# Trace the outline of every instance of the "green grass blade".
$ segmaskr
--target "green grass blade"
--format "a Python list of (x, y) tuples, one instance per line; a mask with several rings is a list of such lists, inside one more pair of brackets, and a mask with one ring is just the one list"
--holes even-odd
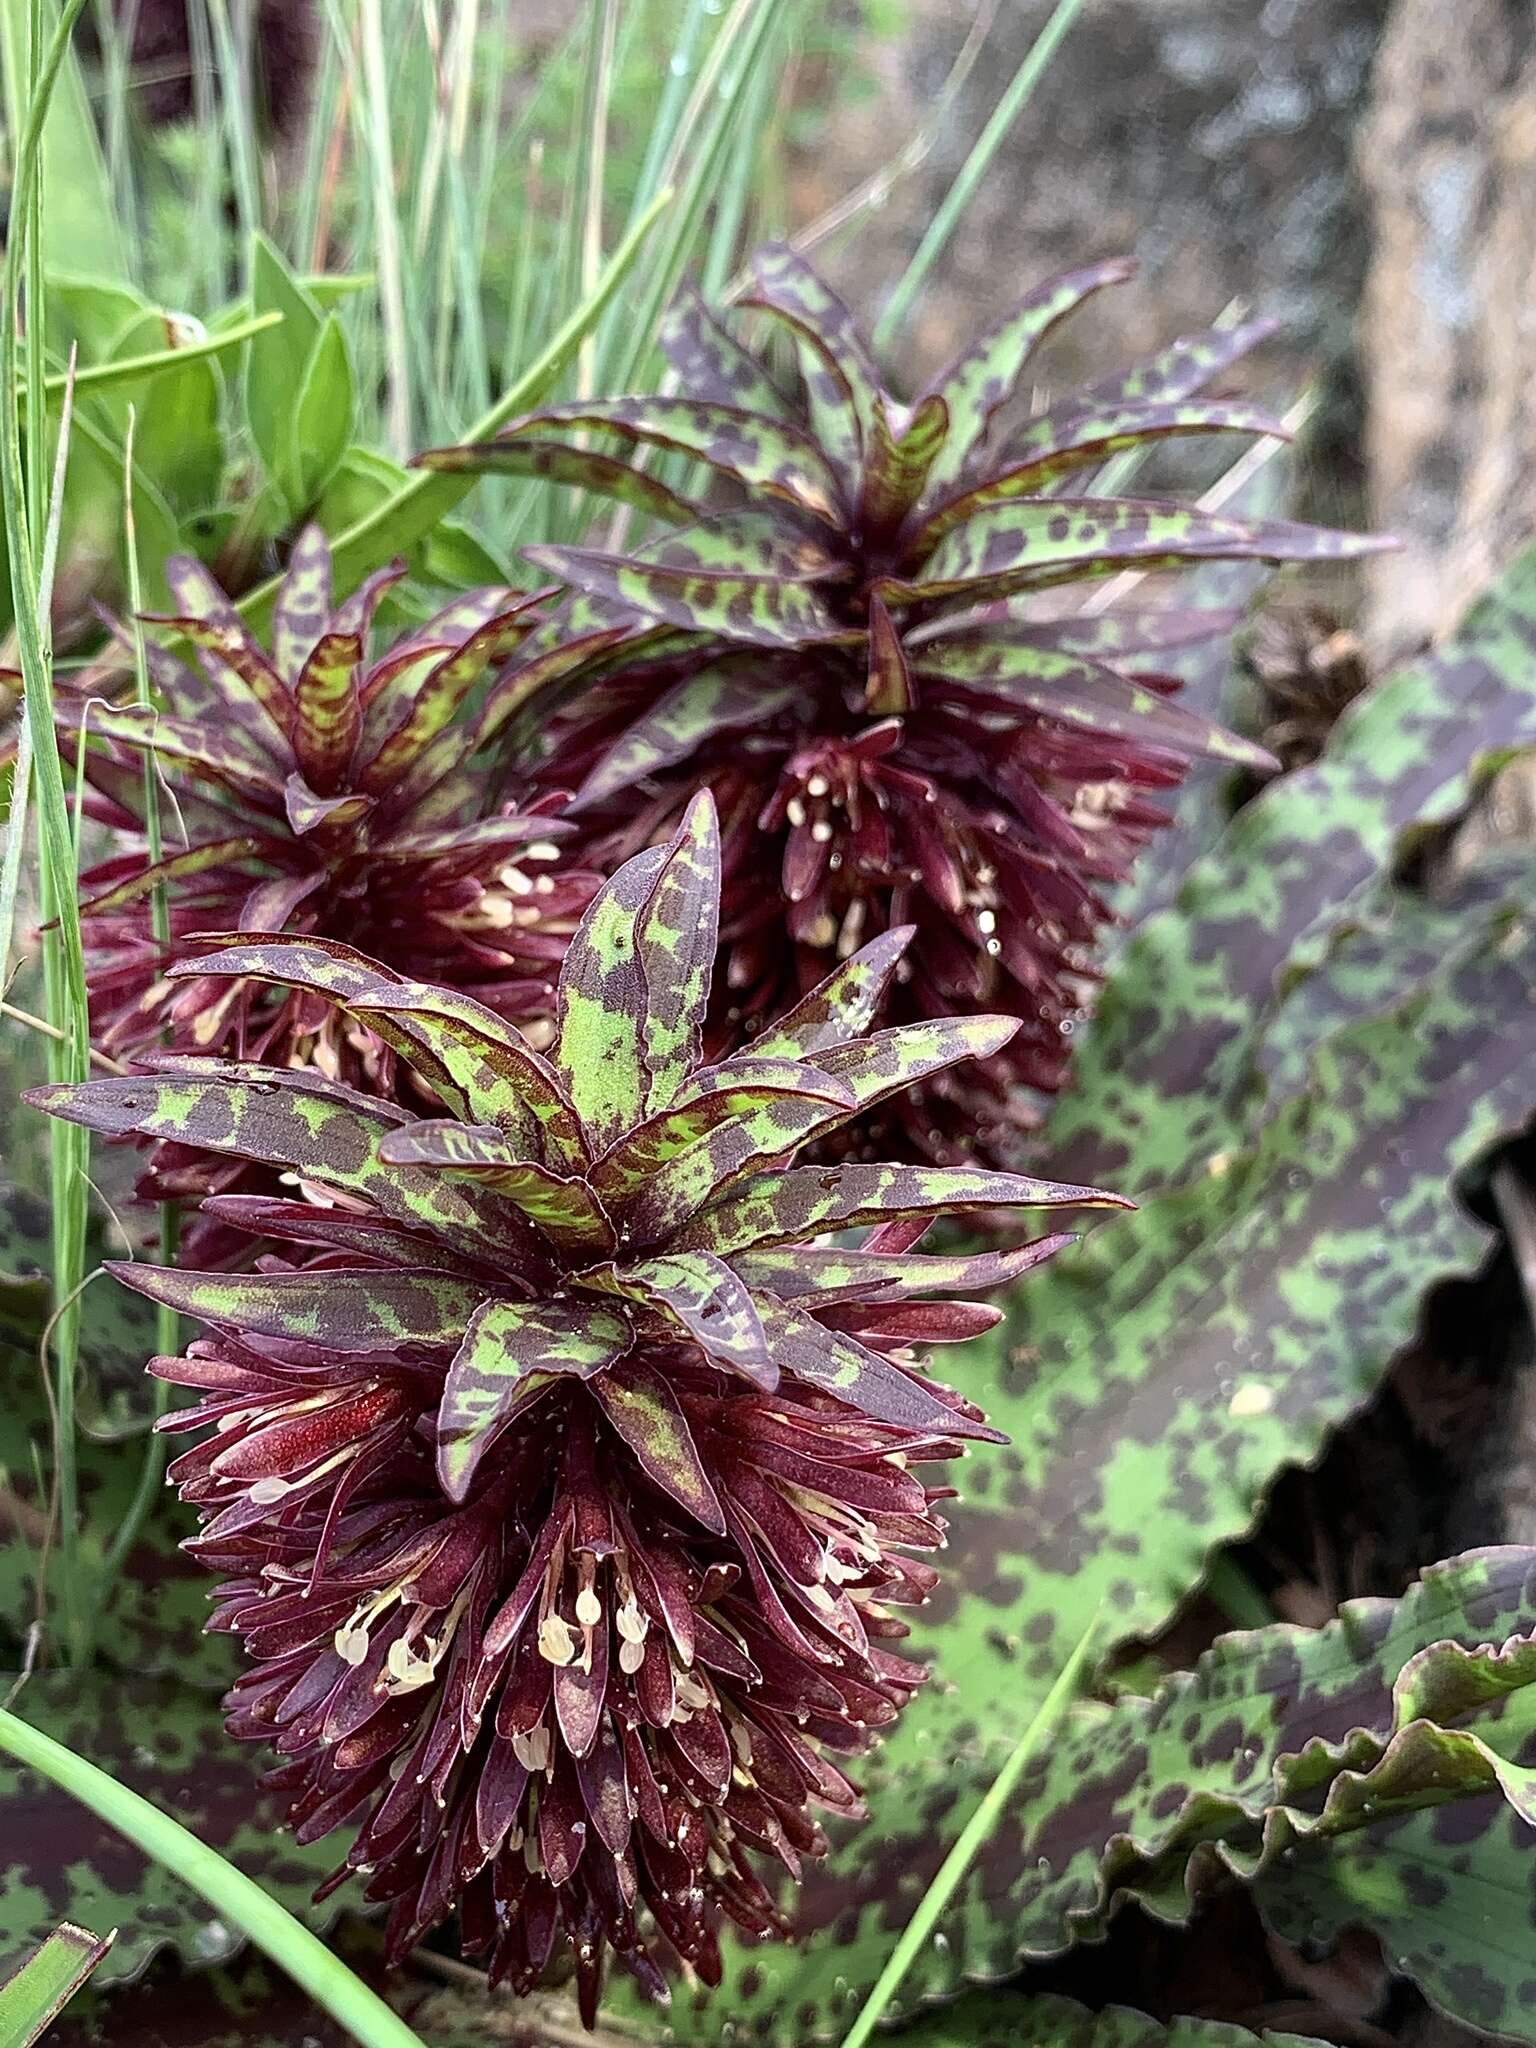
[[(337, 592), (349, 591), (367, 572), (414, 545), (457, 505), (474, 483), (473, 476), (419, 471), (387, 501), (332, 540)], [(671, 192), (663, 191), (619, 244), (594, 293), (570, 315), (539, 357), (466, 434), (468, 440), (489, 439), (505, 421), (535, 406), (546, 396), (629, 273), (655, 224), (671, 202)], [(280, 579), (272, 578), (242, 599), (240, 609), (247, 619), (260, 627), (269, 617)]]
[[(284, 315), (276, 309), (254, 316), (197, 341), (163, 351), (156, 351), (74, 371), (75, 395), (95, 396), (124, 384), (147, 379), (168, 368), (176, 368), (203, 357), (215, 356), (238, 346), (256, 334), (282, 322)], [(63, 390), (69, 375), (65, 371), (46, 376), (43, 387), (50, 396)]]
[(0, 1988), (0, 2048), (31, 2048), (88, 1978), (112, 1944), (112, 1934), (103, 1939), (67, 1922), (57, 1928)]
[(1052, 1732), (1077, 1689), (1077, 1681), (1087, 1661), (1097, 1626), (1096, 1615), (1053, 1683), (1047, 1695), (935, 1875), (843, 2041), (842, 2048), (865, 2048), (889, 2001), (934, 1930), (940, 1916), (1002, 1814), (1027, 1764)]
[(0, 1709), (0, 1748), (65, 1791), (204, 1898), (227, 1921), (238, 1928), (365, 2048), (424, 2048), (419, 2038), (402, 2019), (297, 1920), (248, 1878), (170, 1816), (12, 1713)]
[[(77, 1081), (87, 1076), (89, 1049), (87, 997), (75, 878), (75, 852), (54, 722), (47, 541), (38, 507), (47, 502), (37, 465), (46, 430), (45, 408), (38, 408), (29, 450), (34, 474), (24, 470), (18, 380), (18, 330), (25, 303), (31, 364), (38, 387), (42, 384), (41, 335), (45, 313), (36, 251), (42, 246), (45, 226), (40, 203), (44, 129), (50, 104), (84, 0), (66, 0), (45, 52), (40, 37), (33, 43), (25, 119), (16, 156), (10, 238), (5, 249), (0, 317), (0, 493), (37, 800), (41, 895), (46, 924), (43, 949), (47, 1016), (64, 1038), (49, 1041), (49, 1078)], [(74, 1398), (79, 1336), (78, 1292), (84, 1263), (87, 1151), (50, 1133), (50, 1180), (53, 1277), (58, 1308), (53, 1333), (58, 1430), (55, 1470), (60, 1519), (59, 1576), (66, 1634), (72, 1655), (83, 1656), (89, 1629), (76, 1580), (76, 1490), (74, 1448)]]
[(877, 350), (889, 345), (1013, 124), (1031, 96), (1052, 57), (1080, 11), (1084, 0), (1061, 0), (1029, 50), (946, 195), (874, 329), (873, 340)]
[(410, 353), (402, 267), (400, 224), (395, 197), (393, 151), (383, 29), (379, 0), (361, 0), (359, 16), (362, 65), (360, 81), (372, 190), (373, 215), (384, 326), (387, 387), (387, 441), (389, 453), (403, 461), (412, 450)]

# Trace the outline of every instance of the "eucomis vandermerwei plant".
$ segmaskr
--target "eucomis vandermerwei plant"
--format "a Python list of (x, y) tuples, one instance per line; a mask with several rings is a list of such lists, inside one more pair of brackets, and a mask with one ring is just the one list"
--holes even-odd
[(860, 1812), (843, 1760), (892, 1721), (925, 1672), (897, 1652), (901, 1609), (929, 1592), (946, 1488), (923, 1474), (993, 1433), (962, 1395), (926, 1377), (911, 1347), (970, 1338), (998, 1319), (977, 1302), (926, 1299), (1011, 1281), (1066, 1241), (1058, 1235), (970, 1257), (916, 1254), (924, 1228), (944, 1214), (1113, 1202), (1099, 1192), (970, 1167), (792, 1164), (794, 1153), (905, 1085), (1006, 1043), (1014, 1020), (980, 1016), (867, 1031), (910, 934), (877, 936), (742, 1053), (700, 1065), (720, 897), (714, 805), (701, 796), (672, 839), (629, 860), (593, 900), (566, 954), (549, 1057), (471, 997), (400, 978), (344, 946), (309, 941), (241, 945), (176, 970), (209, 978), (271, 979), (337, 1005), (410, 1065), (443, 1112), (422, 1121), (311, 1072), (158, 1055), (140, 1075), (33, 1091), (32, 1102), (112, 1136), (173, 1137), (297, 1175), (314, 1199), (216, 1198), (222, 1219), (290, 1249), (249, 1276), (118, 1266), (128, 1284), (201, 1320), (211, 1333), (151, 1369), (202, 1396), (169, 1426), (211, 1429), (171, 1470), (203, 1520), (195, 1551), (224, 1575), (213, 1626), (242, 1636), (251, 1662), (227, 1701), (233, 1733), (273, 1744), (293, 1826), (307, 1840), (347, 1822), (357, 1831), (344, 1865), (392, 1907), (387, 1944), (397, 1958), (457, 1905), (466, 1949), (521, 1989), (569, 1953), (590, 2021), (608, 1948), (659, 1995), (669, 1954), (716, 1981), (720, 1915), (765, 1938), (782, 1925), (758, 1858), (798, 1871), (825, 1846), (815, 1811)]
[[(1159, 804), (1197, 756), (1256, 766), (1268, 755), (1179, 706), (1160, 667), (1171, 649), (1231, 630), (1234, 614), (1172, 605), (1085, 610), (1082, 582), (1120, 571), (1171, 571), (1216, 558), (1312, 561), (1362, 554), (1382, 542), (1288, 522), (1248, 523), (1163, 499), (1081, 494), (1080, 476), (1176, 435), (1282, 435), (1283, 426), (1247, 401), (1198, 396), (1269, 329), (1261, 322), (1190, 336), (1120, 375), (1063, 395), (1030, 419), (1013, 418), (1035, 348), (1061, 319), (1132, 266), (1104, 260), (1042, 285), (904, 406), (888, 393), (848, 310), (800, 257), (770, 248), (729, 324), (690, 296), (676, 310), (665, 338), (675, 393), (567, 403), (513, 422), (496, 441), (424, 455), (427, 466), (543, 476), (626, 501), (666, 529), (629, 552), (545, 545), (528, 556), (580, 593), (564, 615), (573, 634), (626, 618), (638, 629), (559, 718), (538, 726), (549, 787), (574, 790), (583, 854), (604, 869), (673, 825), (700, 781), (717, 796), (724, 844), (724, 969), (715, 1019), (721, 1043), (739, 1042), (861, 944), (903, 923), (916, 928), (901, 971), (898, 1015), (931, 1017), (1001, 1007), (1024, 1020), (1004, 1052), (902, 1098), (906, 1142), (920, 1157), (1007, 1155), (1010, 1122), (1030, 1116), (1026, 1090), (1054, 1090), (1064, 1077), (1072, 1022), (1089, 994), (1107, 894), (1166, 815)], [(653, 458), (681, 454), (708, 483), (707, 503), (658, 478)], [(771, 347), (795, 363), (792, 389), (776, 378)]]
[[(548, 1016), (563, 950), (599, 878), (558, 862), (564, 827), (545, 803), (486, 812), (486, 775), (471, 763), (527, 697), (622, 635), (600, 631), (528, 653), (523, 645), (541, 629), (540, 599), (499, 587), (470, 592), (386, 646), (370, 647), (379, 602), (406, 571), (402, 561), (377, 572), (344, 602), (333, 602), (330, 550), (315, 526), (297, 540), (275, 603), (269, 647), (262, 647), (202, 563), (176, 557), (166, 571), (178, 612), (147, 623), (187, 644), (187, 660), (154, 643), (146, 650), (157, 703), (117, 705), (60, 695), (62, 737), (71, 752), (83, 745), (88, 812), (118, 836), (110, 856), (82, 879), (82, 913), (94, 1034), (115, 1053), (160, 1046), (311, 1064), (349, 1080), (389, 1085), (389, 1052), (313, 995), (260, 980), (166, 975), (189, 935), (206, 932), (317, 935), (352, 942), (405, 976), (445, 981), (510, 1017)], [(168, 853), (149, 857), (147, 755)], [(157, 943), (150, 910), (156, 888), (164, 890), (172, 944)], [(470, 692), (494, 676), (476, 713), (464, 716)]]

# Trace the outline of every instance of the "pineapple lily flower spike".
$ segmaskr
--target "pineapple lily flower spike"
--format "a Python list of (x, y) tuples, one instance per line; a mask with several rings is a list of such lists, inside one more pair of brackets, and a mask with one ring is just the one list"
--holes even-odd
[(202, 1396), (168, 1427), (215, 1426), (171, 1471), (203, 1522), (193, 1550), (225, 1576), (212, 1626), (242, 1636), (251, 1662), (227, 1700), (232, 1733), (271, 1744), (301, 1840), (349, 1822), (357, 1834), (333, 1883), (360, 1871), (370, 1898), (391, 1903), (387, 1947), (396, 1959), (457, 1907), (465, 1949), (521, 1990), (570, 1956), (590, 2024), (609, 1949), (659, 1997), (670, 1957), (717, 1982), (721, 1915), (763, 1938), (783, 1927), (761, 1860), (795, 1875), (826, 1846), (814, 1809), (856, 1817), (860, 1799), (842, 1764), (897, 1714), (925, 1672), (897, 1652), (901, 1609), (928, 1594), (945, 1489), (922, 1475), (974, 1439), (999, 1440), (964, 1396), (927, 1377), (910, 1347), (977, 1335), (999, 1312), (969, 1300), (923, 1300), (1012, 1281), (1068, 1241), (1058, 1234), (978, 1255), (918, 1255), (921, 1232), (943, 1214), (1114, 1204), (1101, 1192), (973, 1168), (792, 1165), (794, 1152), (926, 1073), (1003, 1046), (1013, 1021), (984, 1016), (867, 1032), (908, 934), (877, 937), (741, 1054), (700, 1065), (720, 888), (716, 813), (703, 795), (671, 840), (627, 862), (592, 902), (568, 950), (548, 1057), (472, 998), (398, 977), (346, 947), (312, 941), (246, 944), (195, 963), (204, 976), (278, 978), (365, 1021), (438, 1098), (441, 1113), (419, 1121), (312, 1073), (160, 1055), (124, 1079), (34, 1090), (28, 1100), (111, 1136), (178, 1137), (298, 1174), (322, 1202), (225, 1196), (214, 1204), (227, 1221), (289, 1248), (249, 1276), (118, 1265), (126, 1283), (203, 1321), (210, 1334), (150, 1369)]
[[(627, 618), (637, 639), (603, 658), (578, 700), (544, 726), (548, 786), (573, 790), (581, 856), (602, 870), (670, 828), (701, 779), (717, 796), (724, 840), (724, 976), (714, 1021), (718, 1043), (739, 1043), (860, 944), (897, 925), (913, 924), (898, 1013), (921, 1017), (1002, 1008), (1024, 1019), (1006, 1052), (902, 1098), (902, 1140), (919, 1157), (1008, 1156), (1025, 1089), (1053, 1090), (1066, 1072), (1071, 1021), (1089, 992), (1108, 890), (1125, 877), (1193, 758), (1262, 766), (1269, 756), (1176, 703), (1168, 651), (1232, 629), (1234, 613), (1150, 606), (1085, 613), (1082, 582), (1124, 570), (1172, 571), (1212, 559), (1325, 560), (1368, 553), (1382, 541), (1286, 522), (1247, 523), (1167, 500), (1084, 494), (1076, 478), (1173, 435), (1284, 435), (1285, 427), (1249, 401), (1198, 396), (1269, 330), (1264, 323), (1208, 331), (1010, 425), (1035, 348), (1064, 317), (1132, 267), (1101, 261), (1039, 287), (904, 406), (888, 394), (850, 312), (798, 255), (778, 247), (761, 254), (742, 306), (797, 364), (797, 388), (783, 389), (768, 358), (691, 295), (676, 309), (664, 342), (678, 393), (571, 402), (511, 423), (495, 441), (423, 455), (427, 467), (543, 476), (624, 501), (668, 530), (627, 553), (550, 545), (526, 551), (539, 568), (574, 587), (564, 620), (574, 634)], [(656, 454), (685, 457), (710, 483), (709, 502), (684, 497), (643, 465)]]
[[(367, 646), (379, 602), (405, 572), (401, 562), (378, 572), (344, 603), (332, 603), (330, 549), (315, 526), (297, 540), (275, 607), (270, 651), (259, 646), (203, 564), (177, 557), (166, 568), (178, 612), (152, 621), (191, 644), (186, 662), (153, 644), (147, 650), (158, 706), (61, 699), (61, 737), (71, 751), (84, 740), (89, 813), (119, 832), (123, 847), (82, 879), (82, 912), (95, 1036), (111, 1052), (170, 1046), (313, 1063), (351, 1080), (388, 1083), (389, 1055), (367, 1032), (343, 1033), (326, 1004), (255, 981), (165, 976), (166, 954), (151, 932), (150, 902), (157, 885), (165, 889), (175, 957), (195, 933), (289, 933), (346, 938), (406, 975), (451, 982), (507, 1016), (549, 1015), (560, 957), (598, 878), (556, 863), (565, 826), (546, 815), (552, 803), (482, 816), (483, 781), (468, 764), (532, 691), (573, 670), (618, 636), (598, 631), (528, 657), (521, 644), (538, 627), (541, 598), (496, 588), (471, 592), (370, 658)], [(144, 757), (156, 766), (165, 840), (182, 842), (155, 863), (148, 854)], [(471, 689), (502, 670), (473, 718), (459, 717)]]

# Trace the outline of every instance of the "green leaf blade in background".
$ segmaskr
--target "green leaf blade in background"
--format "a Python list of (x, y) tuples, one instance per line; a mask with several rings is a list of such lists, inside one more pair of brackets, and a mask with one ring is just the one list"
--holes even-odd
[[(1327, 1827), (1314, 1813), (1318, 1786), (1350, 1791), (1352, 1773), (1381, 1767), (1410, 1700), (1403, 1671), (1447, 1654), (1435, 1645), (1500, 1643), (1536, 1625), (1536, 1551), (1511, 1548), (1475, 1552), (1427, 1570), (1400, 1601), (1356, 1600), (1321, 1631), (1282, 1625), (1221, 1638), (1190, 1673), (1173, 1675), (1152, 1697), (1081, 1703), (1025, 1771), (1004, 1819), (992, 1832), (905, 1982), (901, 2011), (956, 1994), (967, 1979), (989, 1981), (1102, 1934), (1117, 1902), (1144, 1897), (1158, 1916), (1181, 1921), (1228, 1868), (1262, 1872), (1259, 1896), (1299, 1843), (1311, 1859), (1364, 1854), (1378, 1839), (1375, 1817), (1353, 1811), (1354, 1832), (1319, 1848)], [(930, 1703), (923, 1697), (864, 1772), (871, 1815), (860, 1830), (842, 1830), (829, 1866), (811, 1870), (793, 1905), (798, 1933), (791, 1948), (728, 1946), (726, 1979), (719, 1993), (675, 2006), (671, 2024), (681, 2042), (717, 2042), (728, 2010), (734, 2039), (797, 2048), (840, 2039), (941, 1861), (996, 1773), (1010, 1735), (1027, 1722), (1045, 1686), (1031, 1671), (1028, 1642), (990, 1648), (953, 1670), (925, 1744), (913, 1725)], [(1520, 1826), (1503, 1801), (1474, 1795), (1441, 1811), (1383, 1823), (1385, 1840), (1402, 1825), (1466, 1832), (1502, 1871), (1502, 1830)], [(1536, 1650), (1522, 1641), (1518, 1713), (1475, 1718), (1460, 1739), (1502, 1751), (1536, 1738)], [(1413, 1798), (1439, 1799), (1447, 1788), (1416, 1763)], [(916, 2029), (915, 2040), (948, 2042), (941, 2014)], [(1469, 1918), (1463, 1943), (1445, 1969), (1477, 1953)], [(1536, 2038), (1536, 2019), (1528, 2013), (1513, 2030), (1521, 2041)], [(1372, 1924), (1368, 1898), (1350, 1917)], [(620, 1992), (620, 2015), (637, 2008)]]
[[(260, 1789), (261, 1759), (255, 1749), (226, 1737), (210, 1696), (170, 1678), (150, 1680), (89, 1670), (35, 1675), (16, 1692), (12, 1706), (24, 1719), (176, 1818), (311, 1925), (325, 1928), (347, 1903), (340, 1895), (316, 1909), (309, 1894), (340, 1860), (336, 1842), (300, 1847), (280, 1827), (281, 1801)], [(150, 1861), (62, 1790), (0, 1755), (0, 1808), (7, 1820), (0, 1852), (0, 1970), (29, 1948), (67, 1913), (85, 1923), (118, 1928), (118, 1939), (96, 1974), (101, 1988), (131, 1979), (165, 1946), (201, 1965), (229, 1959), (244, 1940), (172, 1871)]]
[(0, 1983), (0, 2048), (30, 2048), (61, 2012), (110, 1948), (112, 1936), (102, 1939), (66, 1922), (50, 1933), (37, 1951), (23, 1960), (12, 1976)]
[(1146, 922), (1124, 948), (1074, 1060), (1073, 1080), (1049, 1120), (1048, 1145), (1054, 1169), (1071, 1178), (1096, 1179), (1134, 1195), (1197, 1175), (1208, 1160), (1242, 1142), (1254, 1112), (1253, 1063), (1280, 980), (1322, 953), (1356, 898), (1390, 872), (1403, 834), (1454, 818), (1469, 799), (1481, 759), (1536, 741), (1536, 549), (1521, 557), (1472, 611), (1450, 643), (1381, 681), (1344, 715), (1321, 761), (1276, 783), (1238, 815), (1214, 849), (1192, 869), (1173, 906)]

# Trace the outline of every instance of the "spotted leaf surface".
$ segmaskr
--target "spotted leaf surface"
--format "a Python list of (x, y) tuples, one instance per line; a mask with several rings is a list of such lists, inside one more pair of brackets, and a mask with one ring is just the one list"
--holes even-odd
[(1254, 1080), (1277, 999), (1308, 976), (1308, 1002), (1318, 998), (1316, 974), (1394, 865), (1403, 833), (1452, 818), (1466, 805), (1484, 753), (1536, 742), (1536, 550), (1520, 558), (1441, 649), (1382, 681), (1345, 713), (1322, 760), (1276, 783), (1240, 814), (1179, 888), (1177, 903), (1146, 923), (1125, 946), (1075, 1055), (1074, 1086), (1053, 1112), (1048, 1142), (1052, 1166), (1067, 1174), (1106, 1177), (1129, 1193), (1181, 1181), (1245, 1140), (1262, 1099)]
[(611, 1292), (647, 1306), (675, 1324), (713, 1360), (772, 1390), (778, 1376), (773, 1353), (749, 1291), (729, 1266), (705, 1252), (668, 1254), (623, 1268), (607, 1266), (583, 1276), (584, 1285)]
[(228, 1325), (256, 1336), (284, 1337), (341, 1352), (379, 1352), (419, 1345), (437, 1349), (455, 1344), (484, 1290), (459, 1278), (428, 1271), (285, 1273), (254, 1275), (186, 1273), (138, 1262), (112, 1261), (107, 1269), (138, 1291), (203, 1322)]
[(590, 1376), (613, 1362), (630, 1345), (631, 1333), (626, 1321), (597, 1307), (494, 1301), (483, 1304), (473, 1315), (448, 1372), (438, 1413), (438, 1473), (449, 1499), (463, 1500), (495, 1433), (506, 1424), (532, 1385), (555, 1375)]
[(811, 586), (773, 572), (756, 574), (638, 562), (632, 558), (583, 548), (542, 545), (525, 551), (536, 565), (588, 593), (629, 607), (646, 617), (697, 632), (717, 633), (729, 641), (771, 647), (795, 647), (843, 638), (844, 630)]
[[(259, 1761), (225, 1736), (207, 1695), (174, 1681), (86, 1671), (36, 1674), (15, 1695), (13, 1711), (174, 1816), (309, 1924), (323, 1929), (349, 1901), (344, 1894), (316, 1908), (309, 1895), (337, 1860), (330, 1845), (299, 1847), (279, 1826), (280, 1802), (261, 1787)], [(232, 1957), (243, 1941), (175, 1872), (153, 1863), (65, 1792), (0, 1757), (1, 1974), (64, 1917), (119, 1931), (94, 1981), (102, 1988), (128, 1980), (164, 1947), (203, 1965)]]
[(1266, 2028), (1261, 2036), (1233, 2023), (1183, 2017), (1166, 2024), (1122, 2005), (1095, 2011), (1057, 1994), (1033, 1994), (1007, 1986), (968, 1993), (953, 2005), (926, 2015), (902, 2030), (901, 2039), (918, 2048), (1262, 2048), (1321, 2048), (1311, 2037)]
[[(1099, 1934), (1115, 1900), (1144, 1896), (1159, 1913), (1184, 1919), (1207, 1884), (1230, 1864), (1243, 1874), (1284, 1870), (1293, 1849), (1317, 1866), (1392, 1832), (1364, 1803), (1395, 1780), (1400, 1798), (1442, 1806), (1442, 1827), (1453, 1813), (1486, 1814), (1487, 1804), (1446, 1774), (1447, 1755), (1501, 1757), (1534, 1728), (1527, 1644), (1503, 1663), (1522, 1667), (1498, 1711), (1467, 1710), (1466, 1671), (1497, 1672), (1497, 1646), (1536, 1623), (1536, 1552), (1507, 1549), (1477, 1552), (1428, 1570), (1401, 1600), (1349, 1602), (1338, 1620), (1317, 1632), (1283, 1626), (1222, 1638), (1191, 1672), (1172, 1678), (1153, 1698), (1079, 1704), (1026, 1774), (939, 1922), (943, 1941), (924, 1946), (897, 2000), (898, 2012), (953, 1994), (967, 1977), (994, 1978)], [(915, 1710), (882, 1752), (867, 1792), (871, 1821), (807, 1887), (796, 1910), (801, 1934), (792, 1951), (733, 1949), (725, 1987), (738, 2038), (794, 2045), (839, 2040), (919, 1899), (1049, 1683), (1021, 1669), (1020, 1646), (996, 1662), (996, 1695), (969, 1681)], [(1430, 1672), (1459, 1716), (1445, 1730), (1411, 1717)], [(715, 2040), (711, 2010), (701, 2003), (675, 2017), (682, 2040)], [(1477, 1937), (1441, 1923), (1448, 1949), (1472, 1959)]]

